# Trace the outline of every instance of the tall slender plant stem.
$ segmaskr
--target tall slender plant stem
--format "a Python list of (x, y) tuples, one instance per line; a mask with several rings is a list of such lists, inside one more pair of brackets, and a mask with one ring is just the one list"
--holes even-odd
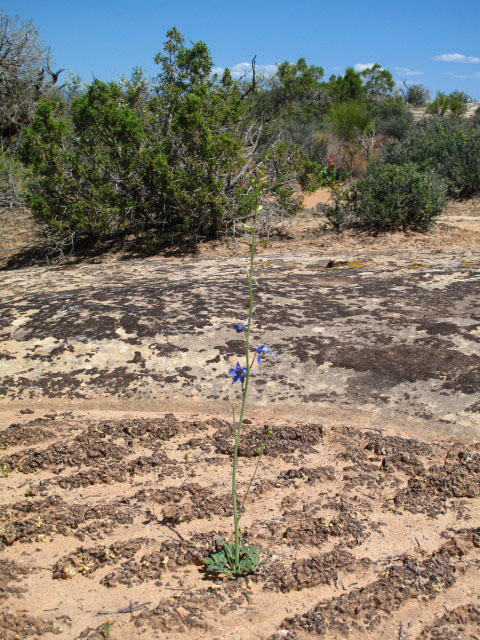
[(245, 335), (245, 346), (246, 366), (247, 372), (245, 380), (242, 384), (242, 403), (238, 423), (234, 426), (235, 437), (233, 457), (232, 478), (232, 497), (234, 528), (235, 571), (239, 570), (241, 540), (239, 522), (242, 515), (238, 508), (237, 493), (237, 477), (238, 455), (240, 441), (247, 402), (248, 390), (251, 368), (254, 361), (250, 362), (250, 339), (253, 310), (254, 297), (253, 286), (254, 262), (256, 247), (256, 236), (258, 209), (256, 209), (251, 230), (250, 255), (250, 260), (247, 279), (248, 283), (249, 302), (248, 307), (248, 320)]

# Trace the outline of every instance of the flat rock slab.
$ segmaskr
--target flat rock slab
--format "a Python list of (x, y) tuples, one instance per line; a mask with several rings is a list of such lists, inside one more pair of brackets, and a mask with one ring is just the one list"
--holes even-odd
[[(287, 405), (300, 412), (325, 407), (382, 411), (443, 425), (460, 434), (461, 429), (474, 433), (480, 425), (480, 298), (479, 294), (480, 250), (467, 250), (438, 253), (405, 252), (392, 255), (380, 250), (352, 258), (313, 251), (290, 251), (257, 257), (254, 344), (268, 343), (273, 352), (256, 370), (251, 401), (274, 412)], [(0, 317), (1, 407), (35, 406), (46, 402), (63, 407), (70, 403), (164, 408), (171, 405), (228, 407), (239, 395), (239, 385), (232, 385), (227, 369), (242, 360), (243, 342), (231, 325), (246, 318), (246, 256), (221, 258), (161, 258), (78, 265), (35, 267), (1, 274)]]

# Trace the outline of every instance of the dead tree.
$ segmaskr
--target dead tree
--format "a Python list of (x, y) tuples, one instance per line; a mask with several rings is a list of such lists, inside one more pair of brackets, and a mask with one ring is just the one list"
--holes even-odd
[(37, 29), (33, 22), (19, 19), (0, 12), (0, 138), (7, 143), (24, 126), (31, 122), (39, 99), (48, 95), (56, 85), (60, 74), (63, 70), (53, 71), (51, 67), (50, 52), (42, 43)]

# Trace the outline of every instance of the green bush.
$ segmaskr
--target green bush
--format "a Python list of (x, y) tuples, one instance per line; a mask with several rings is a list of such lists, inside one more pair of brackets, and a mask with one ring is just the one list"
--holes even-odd
[(467, 110), (469, 97), (466, 93), (459, 91), (453, 91), (448, 95), (438, 91), (436, 98), (427, 106), (427, 113), (434, 115), (440, 115), (442, 116), (448, 114), (456, 116), (464, 116)]
[(429, 101), (430, 95), (430, 91), (421, 84), (415, 84), (410, 86), (406, 87), (406, 93), (404, 93), (405, 102), (410, 105), (415, 106), (419, 106), (423, 105)]
[(413, 127), (414, 119), (413, 115), (406, 106), (405, 104), (398, 100), (384, 100), (375, 105), (374, 112), (377, 124), (377, 132), (386, 136), (402, 140), (407, 136)]
[(327, 120), (330, 124), (334, 133), (341, 139), (348, 143), (355, 143), (361, 135), (370, 132), (374, 127), (373, 117), (366, 102), (359, 101), (339, 102), (332, 106), (327, 115)]
[(325, 161), (327, 157), (327, 143), (321, 129), (323, 123), (316, 117), (290, 117), (276, 118), (262, 131), (261, 147), (264, 148), (279, 140), (283, 141), (290, 145), (296, 145), (300, 147), (309, 160), (321, 163)]
[(459, 118), (452, 118), (433, 117), (425, 118), (417, 124), (415, 129), (404, 141), (387, 144), (383, 151), (383, 158), (386, 163), (399, 165), (412, 162), (417, 164), (422, 170), (434, 170), (446, 181), (448, 189), (448, 196), (455, 198), (465, 198), (480, 195), (480, 130), (473, 127), (469, 121)]
[(299, 175), (299, 181), (304, 191), (312, 191), (325, 186), (331, 187), (338, 183), (342, 178), (341, 174), (336, 168), (332, 156), (329, 156), (326, 164), (323, 165), (313, 161), (305, 160)]
[(401, 166), (389, 165), (376, 165), (350, 187), (342, 191), (334, 191), (334, 206), (327, 208), (327, 218), (335, 229), (356, 228), (377, 232), (403, 230), (426, 231), (445, 206), (445, 187), (440, 178), (433, 172), (421, 172), (413, 163)]
[(131, 81), (105, 83), (95, 79), (83, 92), (74, 92), (70, 100), (58, 97), (40, 104), (33, 123), (23, 134), (22, 158), (29, 166), (30, 175), (26, 189), (26, 198), (37, 220), (46, 224), (59, 237), (98, 239), (121, 233), (143, 234), (147, 229), (157, 234), (176, 233), (193, 238), (217, 235), (228, 231), (233, 220), (241, 221), (250, 215), (254, 201), (254, 184), (265, 172), (269, 180), (265, 185), (266, 207), (276, 205), (277, 214), (290, 213), (299, 205), (290, 186), (280, 184), (276, 174), (286, 175), (282, 158), (271, 159), (254, 157), (251, 150), (262, 124), (249, 116), (238, 84), (233, 81), (227, 69), (222, 78), (212, 75), (212, 61), (205, 43), (199, 42), (187, 48), (182, 37), (175, 28), (168, 32), (164, 52), (157, 55), (155, 60), (161, 71), (152, 83), (146, 83), (137, 69)]

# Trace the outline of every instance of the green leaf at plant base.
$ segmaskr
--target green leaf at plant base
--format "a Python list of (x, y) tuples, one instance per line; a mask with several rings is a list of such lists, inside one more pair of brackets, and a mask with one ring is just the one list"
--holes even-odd
[(255, 573), (259, 567), (265, 565), (267, 561), (260, 561), (260, 548), (255, 545), (242, 545), (240, 548), (240, 558), (239, 565), (237, 570), (233, 569), (235, 561), (235, 547), (233, 543), (229, 543), (224, 540), (217, 540), (216, 545), (218, 550), (203, 560), (206, 572), (221, 575), (225, 575), (235, 577)]

